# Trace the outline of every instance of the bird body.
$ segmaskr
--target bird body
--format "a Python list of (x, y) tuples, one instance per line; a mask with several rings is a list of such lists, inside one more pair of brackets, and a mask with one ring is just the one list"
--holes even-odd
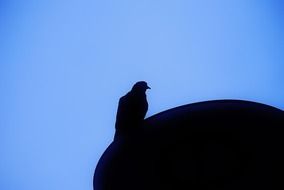
[(129, 92), (124, 96), (120, 98), (117, 111), (115, 129), (116, 127), (116, 133), (115, 138), (118, 136), (124, 136), (131, 133), (132, 132), (136, 129), (140, 127), (146, 115), (146, 113), (148, 109), (148, 105), (146, 95), (146, 90), (149, 89), (149, 88), (146, 82), (142, 81), (140, 81), (135, 84), (130, 92)]

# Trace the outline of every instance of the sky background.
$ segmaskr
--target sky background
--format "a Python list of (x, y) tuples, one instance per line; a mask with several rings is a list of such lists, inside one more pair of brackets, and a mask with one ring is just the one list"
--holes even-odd
[(217, 99), (242, 99), (260, 102), (284, 109), (284, 35), (284, 2), (279, 0), (123, 0), (0, 0), (0, 162), (0, 190), (91, 190), (93, 173), (98, 160), (113, 138), (115, 118), (118, 99), (130, 90), (135, 81), (146, 80), (152, 89), (148, 93), (149, 110), (147, 116), (181, 105), (201, 101)]

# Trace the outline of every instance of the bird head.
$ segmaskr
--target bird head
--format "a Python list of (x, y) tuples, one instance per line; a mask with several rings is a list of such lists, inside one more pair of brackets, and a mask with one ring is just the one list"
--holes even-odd
[(148, 89), (151, 89), (147, 84), (145, 81), (140, 81), (138, 82), (133, 86), (132, 91), (143, 92), (144, 92)]

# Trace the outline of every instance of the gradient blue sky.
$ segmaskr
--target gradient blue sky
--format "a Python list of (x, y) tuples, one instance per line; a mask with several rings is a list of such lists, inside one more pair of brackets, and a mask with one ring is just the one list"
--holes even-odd
[(112, 141), (117, 103), (120, 96), (124, 95), (137, 80), (146, 80), (152, 88), (148, 93), (149, 109), (148, 116), (179, 105), (200, 101), (215, 99), (244, 99), (260, 102), (284, 109), (284, 53), (284, 3), (280, 0), (141, 0), (67, 0), (1, 0), (0, 5), (0, 117), (0, 190), (91, 190), (93, 172), (100, 156), (107, 146)]

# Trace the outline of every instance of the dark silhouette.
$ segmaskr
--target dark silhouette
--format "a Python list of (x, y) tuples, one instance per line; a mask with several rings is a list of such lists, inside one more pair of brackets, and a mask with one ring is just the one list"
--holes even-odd
[(284, 165), (284, 156), (283, 152), (284, 142), (284, 115), (283, 111), (273, 107), (254, 102), (235, 100), (218, 100), (191, 104), (175, 108), (158, 114), (146, 119), (139, 131), (125, 139), (117, 138), (106, 150), (99, 161), (94, 176), (94, 190), (174, 190), (185, 189), (227, 190), (276, 189), (284, 189), (283, 177)]
[(114, 139), (120, 138), (131, 135), (135, 131), (141, 126), (144, 120), (146, 113), (148, 109), (148, 105), (146, 97), (146, 90), (150, 88), (145, 81), (140, 81), (135, 84), (132, 88), (130, 92), (129, 92), (124, 96), (120, 98), (118, 107), (117, 111), (116, 122), (115, 126), (116, 130), (115, 138)]

